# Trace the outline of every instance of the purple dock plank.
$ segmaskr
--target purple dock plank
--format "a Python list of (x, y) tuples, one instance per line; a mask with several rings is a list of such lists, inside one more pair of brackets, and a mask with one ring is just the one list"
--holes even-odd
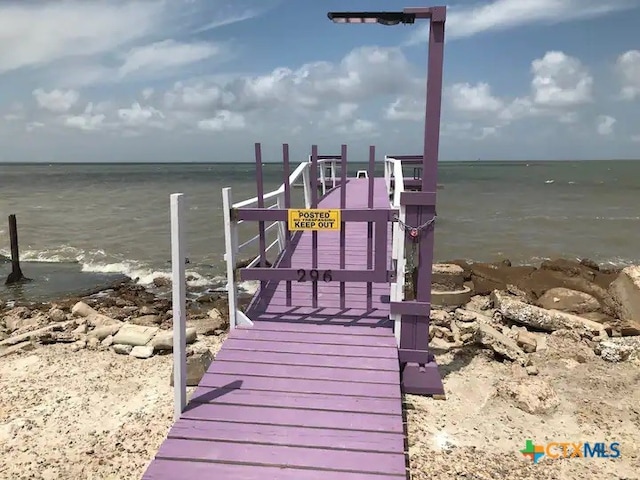
[(191, 397), (191, 402), (198, 403), (212, 403), (297, 409), (334, 411), (388, 415), (402, 415), (401, 404), (395, 399), (384, 399), (369, 397), (353, 397), (342, 395), (312, 394), (285, 392), (262, 392), (259, 396), (253, 391), (240, 388), (214, 388), (199, 386)]
[(201, 480), (205, 479), (218, 480), (228, 479), (239, 480), (330, 480), (334, 479), (345, 480), (401, 480), (406, 478), (406, 474), (398, 475), (383, 475), (367, 473), (356, 473), (346, 472), (332, 473), (322, 470), (315, 470), (292, 468), (284, 468), (276, 466), (263, 466), (197, 462), (192, 462), (188, 460), (173, 460), (157, 459), (150, 466), (142, 480)]
[[(250, 340), (229, 338), (224, 342), (223, 349), (228, 350), (236, 350), (255, 351), (259, 357), (259, 352), (292, 353), (302, 356), (320, 355), (343, 358), (346, 357), (352, 357), (357, 359), (366, 358), (376, 358), (398, 360), (397, 351), (389, 350), (380, 351), (379, 349), (365, 346), (333, 345), (303, 344), (299, 344), (278, 341), (270, 342), (255, 340)], [(313, 357), (308, 360), (313, 362)]]
[(361, 358), (355, 357), (337, 357), (322, 355), (311, 356), (294, 353), (260, 352), (241, 350), (222, 349), (216, 356), (216, 361), (252, 363), (282, 365), (322, 367), (338, 369), (384, 371), (398, 372), (398, 361), (393, 359), (386, 358), (370, 357)]
[(222, 442), (176, 439), (168, 438), (161, 446), (157, 454), (158, 458), (177, 459), (187, 459), (199, 461), (209, 461), (225, 463), (240, 463), (258, 465), (276, 465), (286, 467), (294, 467), (337, 472), (356, 472), (395, 475), (407, 474), (404, 455), (381, 453), (332, 450), (329, 456), (326, 450), (309, 448), (271, 445), (247, 444), (230, 444)]
[(205, 373), (199, 385), (210, 387), (224, 387), (235, 382), (242, 382), (242, 387), (253, 390), (329, 394), (356, 396), (368, 396), (380, 398), (394, 398), (400, 401), (400, 385), (384, 384), (376, 384), (356, 382), (339, 382), (328, 380), (293, 379), (273, 377), (244, 376), (213, 373)]
[[(214, 362), (208, 372), (228, 375), (249, 376), (258, 376), (274, 378), (330, 380), (340, 382), (358, 382), (376, 384), (397, 384), (399, 380), (399, 373), (394, 371), (358, 370), (311, 366), (287, 365), (279, 365), (255, 363)], [(259, 354), (254, 357), (259, 360)]]
[(346, 450), (367, 451), (383, 453), (404, 453), (405, 449), (404, 435), (380, 432), (367, 432), (366, 436), (356, 431), (351, 431), (298, 427), (294, 429), (286, 426), (270, 425), (236, 424), (226, 422), (204, 421), (179, 419), (170, 430), (168, 437), (198, 440), (226, 441), (236, 443), (253, 443), (269, 445), (295, 446), (333, 450)]
[(322, 335), (314, 333), (298, 332), (288, 332), (262, 331), (250, 329), (246, 329), (242, 331), (236, 329), (229, 333), (229, 338), (239, 338), (255, 340), (272, 341), (284, 341), (300, 343), (339, 345), (365, 346), (383, 349), (387, 348), (396, 349), (395, 339), (391, 336), (383, 337), (372, 337), (350, 336), (346, 333), (344, 336), (328, 335)]
[(294, 426), (314, 428), (331, 428), (337, 430), (355, 430), (365, 432), (376, 432), (403, 433), (403, 425), (397, 421), (398, 415), (385, 415), (345, 412), (293, 409), (287, 409), (238, 405), (192, 403), (180, 418), (195, 420), (213, 420), (240, 423)]
[(292, 323), (274, 322), (270, 322), (266, 320), (262, 320), (250, 327), (239, 326), (238, 329), (268, 330), (273, 331), (299, 332), (325, 334), (350, 335), (377, 336), (388, 336), (388, 332), (383, 329), (350, 327), (337, 325), (303, 325)]

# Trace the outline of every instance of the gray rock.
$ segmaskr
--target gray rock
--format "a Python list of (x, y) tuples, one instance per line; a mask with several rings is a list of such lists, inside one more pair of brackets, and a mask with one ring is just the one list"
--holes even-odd
[(528, 353), (532, 353), (536, 351), (537, 347), (537, 340), (535, 335), (529, 332), (525, 331), (519, 331), (517, 334), (517, 345), (521, 347), (524, 352)]
[(66, 314), (61, 309), (57, 308), (54, 308), (49, 311), (49, 317), (52, 321), (57, 322), (61, 322), (66, 320)]
[(609, 292), (615, 303), (615, 310), (620, 320), (619, 329), (623, 335), (640, 335), (640, 266), (631, 266), (623, 269), (617, 278), (611, 284), (609, 288)]
[[(154, 337), (151, 343), (154, 351), (173, 351), (173, 331), (161, 331)], [(197, 338), (197, 333), (196, 328), (192, 327), (186, 327), (186, 343), (191, 344), (195, 342)]]
[(625, 337), (621, 338), (613, 338), (601, 341), (599, 344), (597, 349), (602, 359), (609, 362), (615, 363), (628, 360), (636, 360), (640, 359), (640, 337)]
[(436, 309), (432, 309), (430, 313), (430, 320), (433, 325), (442, 326), (449, 326), (451, 322), (451, 315), (447, 312), (443, 310)]
[(112, 345), (112, 348), (115, 353), (125, 355), (129, 355), (133, 348), (133, 346), (129, 345), (119, 344), (116, 344)]
[(460, 322), (475, 322), (479, 315), (475, 312), (469, 311), (461, 308), (457, 308), (454, 313), (455, 319)]
[(152, 307), (148, 306), (144, 305), (146, 306), (141, 307), (139, 313), (142, 315), (157, 315), (158, 312)]
[(574, 313), (578, 315), (591, 312), (595, 312), (601, 309), (599, 301), (594, 297), (587, 293), (561, 287), (557, 287), (547, 291), (536, 301), (541, 308), (559, 310), (565, 312)]
[(489, 325), (479, 323), (476, 335), (477, 341), (480, 345), (490, 348), (496, 353), (512, 361), (518, 361), (522, 363), (526, 363), (526, 353), (518, 346), (516, 342)]
[(552, 331), (563, 329), (573, 329), (584, 330), (588, 332), (599, 332), (605, 329), (606, 326), (579, 316), (555, 310), (548, 310), (525, 303), (503, 292), (498, 291), (494, 291), (491, 295), (495, 307), (503, 317), (517, 323), (531, 327), (537, 330)]
[(134, 346), (129, 354), (131, 356), (142, 359), (146, 359), (153, 356), (153, 347), (148, 345), (143, 346), (137, 345), (139, 346)]
[(162, 323), (162, 318), (155, 314), (148, 314), (135, 318), (131, 319), (130, 322), (132, 324), (146, 326), (153, 326)]
[(110, 336), (114, 335), (118, 332), (121, 327), (121, 324), (114, 324), (114, 325), (98, 327), (91, 331), (89, 334), (90, 337), (94, 337), (101, 341)]
[(136, 346), (142, 346), (147, 345), (159, 330), (157, 327), (151, 327), (128, 324), (124, 324), (114, 337), (114, 343)]
[[(187, 357), (187, 378), (186, 380), (187, 386), (197, 386), (213, 360), (213, 356), (208, 349), (204, 351), (199, 352)], [(170, 381), (170, 385), (173, 387), (174, 383), (173, 368), (172, 370)]]
[(548, 413), (556, 409), (560, 405), (560, 400), (554, 389), (546, 382), (538, 378), (530, 377), (525, 377), (503, 381), (498, 384), (497, 391), (499, 396), (512, 402), (518, 408), (530, 414), (543, 414)]

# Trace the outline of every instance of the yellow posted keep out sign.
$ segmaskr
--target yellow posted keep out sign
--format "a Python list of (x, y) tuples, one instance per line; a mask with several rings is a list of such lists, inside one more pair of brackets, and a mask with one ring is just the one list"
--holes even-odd
[(288, 209), (288, 228), (290, 231), (313, 230), (340, 230), (341, 220), (341, 210), (337, 209)]

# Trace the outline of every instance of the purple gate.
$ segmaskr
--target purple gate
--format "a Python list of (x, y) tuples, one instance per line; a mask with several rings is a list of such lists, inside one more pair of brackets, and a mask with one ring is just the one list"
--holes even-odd
[[(311, 230), (311, 253), (308, 266), (301, 268), (299, 263), (292, 268), (291, 258), (299, 241), (306, 232), (284, 229), (284, 247), (270, 267), (267, 260), (265, 222), (281, 222), (287, 224), (292, 203), (289, 150), (288, 145), (283, 143), (283, 169), (284, 203), (283, 208), (265, 207), (265, 198), (261, 144), (255, 144), (257, 195), (257, 208), (234, 208), (231, 214), (235, 220), (258, 222), (259, 248), (259, 262), (254, 268), (240, 268), (240, 279), (245, 280), (259, 280), (261, 292), (265, 291), (270, 282), (286, 282), (286, 305), (318, 307), (318, 285), (335, 282), (339, 282), (339, 308), (344, 309), (350, 308), (346, 296), (346, 284), (351, 282), (366, 283), (367, 310), (372, 310), (372, 283), (389, 283), (396, 274), (390, 269), (389, 226), (396, 212), (388, 206), (379, 209), (374, 207), (375, 147), (371, 146), (369, 151), (368, 176), (366, 187), (366, 203), (362, 207), (348, 208), (347, 204), (359, 203), (353, 199), (347, 202), (347, 183), (351, 181), (362, 182), (366, 180), (347, 179), (347, 145), (342, 145), (341, 154), (320, 156), (316, 145), (312, 146), (310, 159), (306, 167), (308, 171), (306, 188), (310, 190), (310, 209), (330, 209), (339, 210), (339, 231), (321, 232)], [(366, 222), (366, 260), (356, 268), (347, 268), (347, 224)], [(340, 175), (339, 180), (332, 179), (330, 188), (323, 188), (324, 196), (319, 193), (319, 181), (326, 181), (325, 174), (318, 178), (318, 168), (328, 162), (339, 163)], [(311, 305), (301, 305), (302, 299), (292, 298), (292, 282), (311, 283)], [(334, 253), (336, 245), (339, 258), (332, 268), (319, 268), (318, 253), (328, 248)], [(337, 196), (336, 187), (339, 191), (339, 205), (325, 206), (320, 202), (330, 195)], [(365, 248), (363, 238), (361, 246)]]

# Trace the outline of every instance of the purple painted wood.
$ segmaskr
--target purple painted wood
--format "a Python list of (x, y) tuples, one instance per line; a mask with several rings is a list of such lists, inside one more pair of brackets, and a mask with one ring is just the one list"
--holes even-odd
[[(312, 145), (311, 162), (311, 169), (312, 181), (311, 185), (312, 193), (311, 191), (312, 199), (312, 208), (318, 208), (318, 184), (317, 180), (318, 176), (318, 149), (317, 145)], [(318, 231), (311, 231), (312, 242), (311, 269), (317, 269), (318, 263)], [(312, 282), (312, 307), (318, 307), (317, 289), (317, 282)]]
[(296, 409), (290, 409), (236, 405), (190, 403), (181, 418), (196, 420), (214, 420), (241, 423), (296, 426), (314, 428), (331, 428), (337, 430), (348, 430), (352, 431), (402, 433), (404, 432), (402, 423), (397, 421), (397, 416), (359, 413)]
[(229, 448), (229, 444), (222, 442), (175, 439), (169, 438), (161, 446), (158, 453), (158, 458), (185, 459), (193, 459), (199, 461), (211, 461), (229, 463), (248, 463), (256, 465), (277, 465), (287, 467), (318, 469), (339, 472), (356, 472), (398, 475), (406, 474), (404, 457), (396, 454), (384, 454), (372, 452), (363, 452), (332, 450), (329, 456), (325, 450), (299, 447), (249, 444), (236, 444)]
[(313, 357), (307, 356), (302, 356), (291, 353), (262, 352), (258, 355), (253, 352), (238, 350), (225, 349), (216, 354), (216, 360), (220, 361), (269, 364), (279, 365), (283, 364), (301, 366), (311, 366), (332, 368), (339, 369), (350, 369), (357, 370), (361, 369), (377, 371), (388, 371), (397, 372), (398, 368), (397, 359), (377, 358), (351, 358), (320, 356)]
[(396, 350), (396, 345), (393, 336), (375, 337), (324, 335), (320, 335), (316, 333), (298, 332), (261, 331), (250, 329), (234, 329), (229, 334), (228, 338), (237, 338), (267, 341), (279, 341), (301, 343), (360, 346), (375, 347), (378, 349), (382, 349), (386, 348)]
[(313, 333), (325, 335), (345, 335), (382, 336), (387, 337), (388, 333), (385, 329), (367, 328), (358, 328), (358, 326), (354, 326), (347, 328), (346, 326), (318, 325), (309, 324), (303, 325), (294, 323), (272, 322), (266, 320), (262, 320), (250, 327), (240, 326), (237, 329), (247, 329), (272, 331), (293, 332), (300, 332)]
[[(257, 189), (257, 204), (258, 208), (264, 208), (264, 188), (262, 163), (261, 144), (255, 142), (256, 177)], [(259, 235), (259, 250), (260, 260), (259, 264), (263, 269), (266, 265), (266, 238), (265, 221), (258, 221)], [(266, 287), (266, 282), (261, 281), (261, 288)]]
[(240, 405), (260, 407), (347, 412), (386, 415), (402, 415), (401, 404), (394, 399), (382, 399), (366, 397), (358, 397), (338, 395), (314, 394), (306, 394), (287, 392), (263, 392), (257, 396), (255, 391), (244, 389), (224, 389), (212, 387), (199, 387), (194, 393), (191, 400), (194, 403), (223, 404), (240, 406)]
[[(284, 208), (288, 209), (291, 208), (291, 187), (289, 183), (290, 169), (289, 146), (288, 144), (283, 144), (283, 173), (284, 195)], [(291, 233), (288, 228), (285, 228), (285, 244), (284, 267), (291, 267), (291, 259), (289, 253), (291, 250)], [(286, 284), (287, 305), (291, 306), (291, 281), (287, 281)]]
[[(437, 192), (437, 180), (442, 87), (444, 44), (444, 33), (446, 13), (446, 7), (435, 7), (424, 11), (425, 18), (430, 18), (428, 52), (428, 66), (426, 96), (421, 188), (422, 192)], [(428, 352), (429, 334), (429, 309), (423, 316), (403, 315), (400, 342), (400, 350), (411, 351), (414, 358), (421, 355), (422, 361), (418, 363), (402, 363), (403, 390), (407, 393), (422, 394), (445, 393), (439, 376), (432, 373), (438, 369), (433, 358)], [(423, 229), (418, 238), (418, 246), (417, 273), (415, 282), (416, 300), (427, 304), (431, 303), (431, 282), (434, 247), (434, 225)], [(407, 224), (414, 226), (423, 225), (435, 218), (435, 203), (425, 206), (419, 193), (406, 192), (403, 199), (406, 206)]]
[(153, 462), (145, 474), (142, 480), (199, 480), (208, 479), (259, 480), (387, 480), (405, 479), (407, 475), (383, 475), (368, 473), (336, 472), (329, 472), (325, 470), (316, 470), (292, 468), (285, 468), (278, 466), (266, 466), (239, 464), (226, 464), (157, 459)]
[[(375, 147), (370, 145), (369, 152), (368, 177), (368, 208), (370, 209), (374, 208), (374, 182), (375, 160)], [(367, 222), (367, 269), (371, 269), (373, 266), (373, 226), (372, 222)], [(367, 282), (366, 286), (367, 290), (366, 294), (367, 302), (367, 308), (372, 309), (372, 282)], [(388, 245), (385, 244), (385, 249), (388, 250)], [(376, 248), (380, 248), (377, 245)]]
[(251, 443), (271, 445), (295, 446), (336, 450), (350, 450), (369, 451), (383, 453), (404, 453), (404, 435), (378, 432), (368, 432), (365, 437), (358, 432), (339, 430), (308, 428), (298, 427), (294, 430), (290, 427), (277, 425), (256, 425), (240, 423), (236, 424), (225, 422), (188, 420), (180, 419), (169, 431), (168, 437), (201, 440), (226, 441), (236, 443)]
[[(340, 201), (339, 205), (341, 210), (346, 209), (347, 179), (347, 145), (343, 144), (341, 147), (341, 178)], [(347, 252), (346, 239), (346, 223), (341, 219), (341, 227), (339, 237), (339, 265), (341, 270), (346, 269), (346, 256)], [(346, 308), (346, 299), (345, 292), (346, 282), (340, 282), (340, 308)]]
[[(162, 478), (166, 470), (174, 473), (167, 478), (198, 478), (201, 474), (214, 478), (294, 478), (318, 478), (355, 479), (406, 479), (403, 425), (398, 354), (389, 319), (389, 284), (385, 282), (368, 285), (370, 277), (363, 283), (317, 282), (315, 290), (311, 282), (291, 284), (289, 306), (286, 282), (269, 281), (247, 313), (255, 326), (233, 330), (201, 381), (180, 421), (174, 426), (144, 478)], [(362, 248), (362, 240), (368, 231), (367, 222), (348, 222), (341, 232), (319, 232), (317, 236), (318, 268), (341, 270), (366, 270), (371, 257)], [(390, 210), (383, 179), (371, 180), (346, 179), (344, 188), (334, 189), (317, 204), (317, 208), (340, 208), (343, 194), (346, 208), (371, 208), (369, 185), (373, 184), (373, 208)], [(280, 261), (278, 269), (290, 262), (291, 268), (309, 268), (313, 261), (314, 241), (311, 232), (304, 232), (291, 238), (290, 258)], [(390, 225), (385, 222), (382, 244), (373, 231), (373, 266), (381, 258), (387, 263), (390, 253)], [(341, 265), (340, 244), (345, 246)], [(314, 295), (319, 306), (313, 306)]]
[(300, 393), (327, 394), (354, 396), (366, 396), (378, 398), (389, 398), (401, 401), (400, 385), (359, 383), (353, 382), (340, 382), (312, 379), (290, 379), (275, 377), (263, 377), (231, 375), (207, 373), (203, 376), (199, 386), (216, 387), (222, 388), (240, 381), (243, 388), (260, 391), (274, 391)]
[[(236, 339), (227, 339), (224, 344), (224, 349), (232, 349), (259, 352), (294, 353), (300, 356), (318, 355), (342, 358), (348, 358), (350, 357), (358, 359), (374, 358), (389, 359), (397, 362), (397, 352), (386, 349), (384, 351), (364, 346), (315, 344), (293, 344), (289, 342), (274, 341), (268, 342), (256, 340)], [(356, 327), (349, 327), (350, 330)], [(313, 361), (312, 357), (309, 361)]]
[(228, 375), (249, 376), (259, 376), (273, 378), (332, 380), (338, 382), (358, 382), (374, 384), (389, 384), (394, 385), (399, 383), (399, 372), (388, 371), (341, 369), (329, 367), (292, 365), (279, 365), (255, 363), (216, 362), (210, 372)]

